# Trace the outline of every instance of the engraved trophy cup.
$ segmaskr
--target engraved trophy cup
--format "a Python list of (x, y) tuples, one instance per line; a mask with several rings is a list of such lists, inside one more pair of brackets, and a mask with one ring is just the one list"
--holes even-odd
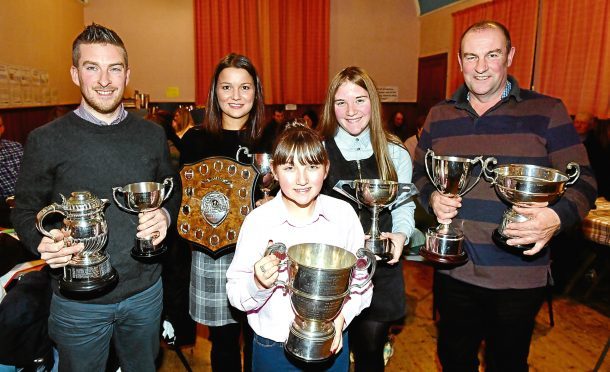
[(258, 153), (250, 154), (247, 147), (240, 146), (236, 155), (236, 159), (239, 159), (240, 153), (243, 152), (247, 157), (251, 158), (251, 163), (259, 175), (257, 182), (257, 186), (261, 192), (263, 192), (265, 200), (269, 198), (272, 191), (276, 190), (279, 184), (272, 173), (271, 160), (272, 162), (272, 155), (268, 153)]
[[(388, 260), (392, 258), (391, 247), (392, 242), (388, 239), (382, 239), (379, 229), (379, 214), (384, 207), (392, 208), (395, 204), (400, 203), (418, 193), (417, 189), (413, 184), (401, 183), (386, 180), (376, 179), (362, 179), (352, 181), (342, 180), (337, 182), (333, 189), (337, 192), (355, 202), (359, 205), (368, 207), (371, 212), (371, 226), (368, 235), (371, 237), (365, 241), (365, 247), (377, 255), (383, 260)], [(355, 198), (342, 187), (347, 184), (351, 189), (355, 189)]]
[[(490, 157), (485, 160), (480, 156), (472, 159), (450, 156), (436, 156), (433, 150), (428, 149), (424, 160), (428, 176), (432, 183), (441, 194), (452, 197), (462, 196), (471, 190), (479, 181), (485, 167), (490, 162), (495, 162), (495, 158)], [(464, 238), (463, 231), (451, 224), (440, 224), (435, 228), (429, 228), (426, 234), (426, 245), (420, 249), (420, 255), (432, 262), (440, 264), (454, 264), (458, 265), (467, 262), (468, 258), (462, 246)], [(481, 170), (472, 183), (471, 172), (477, 163), (480, 163)]]
[[(494, 185), (495, 190), (502, 200), (514, 205), (525, 207), (532, 206), (532, 203), (538, 203), (547, 202), (551, 204), (557, 201), (565, 191), (566, 187), (576, 182), (580, 174), (580, 168), (577, 163), (571, 162), (566, 166), (566, 173), (550, 168), (535, 165), (515, 164), (499, 165), (492, 170), (486, 167), (484, 169), (484, 177)], [(498, 246), (503, 248), (524, 250), (532, 248), (535, 244), (530, 244), (509, 246), (506, 241), (511, 238), (504, 234), (504, 230), (510, 222), (526, 222), (528, 217), (520, 214), (510, 208), (505, 211), (501, 224), (492, 234), (492, 239)]]
[[(286, 351), (297, 358), (306, 361), (321, 361), (332, 356), (330, 349), (335, 335), (335, 329), (333, 321), (339, 314), (346, 298), (353, 289), (364, 289), (375, 273), (376, 259), (372, 252), (366, 249), (359, 249), (356, 255), (342, 248), (330, 245), (315, 243), (305, 243), (292, 246), (286, 251), (286, 246), (280, 242), (267, 248), (266, 254), (274, 254), (284, 257), (280, 265), (287, 265), (288, 281), (277, 280), (275, 285), (284, 286), (286, 292), (290, 294), (290, 302), (296, 316), (291, 324), (288, 338), (284, 345)], [(352, 284), (352, 274), (354, 270), (366, 273), (370, 265), (372, 271), (362, 283)]]
[[(134, 183), (121, 187), (113, 187), (113, 198), (118, 207), (125, 211), (135, 213), (144, 213), (156, 210), (161, 207), (162, 203), (168, 198), (172, 191), (173, 187), (173, 181), (171, 177), (167, 177), (163, 183), (151, 182), (144, 182)], [(131, 251), (131, 255), (135, 258), (148, 258), (155, 257), (165, 252), (167, 248), (163, 242), (156, 246), (153, 244), (154, 236), (149, 236), (144, 238), (135, 237), (135, 244)], [(123, 193), (125, 205), (120, 202), (117, 195)]]
[(42, 209), (36, 216), (36, 228), (46, 237), (55, 238), (43, 226), (43, 221), (47, 215), (57, 213), (65, 216), (61, 230), (67, 236), (63, 239), (67, 246), (80, 243), (84, 243), (84, 248), (73, 256), (69, 264), (64, 267), (64, 275), (59, 281), (60, 290), (67, 297), (81, 297), (85, 296), (92, 297), (102, 294), (112, 289), (118, 283), (118, 275), (116, 271), (111, 265), (109, 257), (103, 250), (107, 242), (108, 230), (103, 211), (109, 200), (98, 198), (87, 191), (75, 191), (67, 200), (61, 193), (62, 204), (54, 203)]

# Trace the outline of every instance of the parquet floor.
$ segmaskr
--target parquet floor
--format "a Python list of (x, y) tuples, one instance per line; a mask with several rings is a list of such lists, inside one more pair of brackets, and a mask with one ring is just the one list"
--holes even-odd
[[(610, 336), (610, 319), (601, 313), (571, 299), (559, 296), (554, 298), (553, 303), (555, 326), (551, 328), (549, 324), (548, 311), (546, 304), (542, 308), (538, 316), (530, 354), (529, 362), (531, 371), (592, 371)], [(433, 270), (428, 265), (415, 262), (406, 262), (404, 273), (407, 283), (407, 290), (409, 313), (401, 330), (394, 338), (394, 353), (386, 368), (387, 372), (410, 371), (441, 371), (436, 355), (436, 327), (431, 317), (432, 299), (431, 287)], [(210, 345), (205, 327), (199, 326), (196, 346), (182, 349), (184, 354), (193, 371), (210, 371), (209, 354)], [(158, 370), (163, 372), (186, 371), (175, 352), (165, 349), (161, 365)], [(598, 371), (610, 371), (610, 357), (608, 355)]]

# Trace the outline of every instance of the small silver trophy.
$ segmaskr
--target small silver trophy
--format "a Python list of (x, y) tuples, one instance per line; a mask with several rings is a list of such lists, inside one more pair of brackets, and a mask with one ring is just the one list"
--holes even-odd
[(100, 199), (87, 191), (75, 191), (67, 200), (61, 193), (62, 204), (54, 203), (42, 209), (36, 216), (36, 228), (46, 237), (54, 238), (43, 226), (43, 221), (47, 215), (57, 213), (65, 216), (61, 230), (67, 237), (63, 239), (67, 246), (80, 243), (84, 243), (84, 248), (73, 256), (69, 264), (64, 267), (64, 275), (59, 281), (60, 290), (65, 296), (74, 298), (83, 297), (93, 297), (105, 293), (113, 288), (118, 283), (118, 275), (115, 269), (111, 266), (109, 257), (103, 250), (107, 242), (108, 229), (103, 210), (108, 203), (107, 199)]
[[(482, 156), (471, 159), (452, 156), (436, 156), (433, 150), (428, 149), (424, 160), (427, 173), (432, 183), (441, 194), (451, 197), (462, 196), (471, 190), (479, 181), (484, 169), (489, 162), (496, 162), (495, 158), (490, 157), (484, 160)], [(426, 245), (420, 249), (420, 255), (432, 262), (440, 264), (453, 264), (457, 265), (465, 263), (468, 259), (463, 247), (464, 234), (460, 229), (450, 224), (440, 224), (435, 228), (429, 228), (426, 234)], [(472, 183), (470, 174), (477, 163), (481, 164), (481, 170)]]
[(256, 183), (258, 188), (264, 195), (264, 199), (268, 199), (270, 193), (278, 188), (279, 184), (272, 173), (272, 168), (271, 164), (272, 160), (272, 155), (268, 153), (258, 153), (250, 154), (247, 147), (240, 146), (236, 155), (236, 159), (239, 159), (240, 153), (243, 152), (247, 157), (251, 158), (251, 163), (259, 175)]
[[(276, 243), (266, 249), (266, 254), (275, 254), (279, 256), (285, 256), (280, 265), (288, 267), (288, 282), (277, 280), (274, 285), (284, 287), (286, 293), (290, 293), (290, 301), (296, 316), (291, 324), (288, 338), (284, 345), (285, 350), (292, 355), (304, 361), (320, 361), (333, 356), (330, 349), (335, 335), (333, 320), (340, 313), (346, 298), (353, 289), (364, 289), (375, 273), (376, 259), (372, 252), (366, 249), (359, 249), (356, 255), (345, 249), (330, 245), (315, 243), (305, 243), (292, 246), (286, 251), (286, 246), (281, 243)], [(363, 283), (351, 284), (353, 270), (366, 272), (372, 264), (371, 272)]]
[[(167, 177), (163, 183), (151, 182), (144, 182), (134, 183), (121, 187), (113, 187), (113, 198), (118, 207), (123, 210), (134, 213), (144, 213), (156, 210), (161, 207), (162, 203), (168, 198), (172, 191), (173, 187), (173, 181), (171, 177)], [(132, 249), (131, 254), (134, 258), (148, 258), (155, 257), (165, 252), (168, 248), (162, 243), (156, 247), (153, 243), (155, 236), (150, 236), (143, 238), (135, 237), (135, 245)], [(125, 205), (121, 204), (116, 194), (124, 194)]]
[[(359, 205), (368, 207), (371, 212), (371, 226), (368, 234), (371, 237), (365, 241), (365, 247), (377, 255), (383, 260), (388, 260), (392, 258), (391, 247), (391, 241), (388, 239), (382, 239), (378, 226), (379, 214), (383, 208), (391, 208), (396, 204), (402, 202), (418, 193), (416, 187), (412, 184), (404, 183), (400, 183), (393, 181), (377, 179), (361, 179), (352, 181), (342, 180), (337, 182), (333, 189), (342, 195), (357, 203)], [(347, 184), (350, 188), (355, 189), (355, 198), (342, 187)]]
[[(580, 174), (580, 168), (577, 163), (571, 162), (567, 165), (566, 174), (551, 168), (533, 165), (516, 164), (500, 165), (491, 170), (485, 167), (484, 172), (485, 178), (494, 185), (496, 192), (502, 200), (517, 206), (527, 207), (535, 203), (547, 202), (551, 204), (558, 200), (565, 191), (566, 187), (576, 182)], [(505, 242), (511, 237), (504, 235), (504, 230), (510, 222), (526, 222), (529, 218), (520, 214), (509, 208), (505, 212), (500, 226), (492, 234), (493, 241), (500, 247), (511, 249), (520, 249), (524, 250), (532, 248), (535, 244), (518, 245), (510, 246)]]

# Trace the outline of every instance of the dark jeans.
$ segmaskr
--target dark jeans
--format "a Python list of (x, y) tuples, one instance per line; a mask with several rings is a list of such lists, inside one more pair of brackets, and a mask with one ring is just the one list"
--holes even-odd
[(385, 368), (383, 353), (385, 345), (388, 340), (389, 334), (389, 330), (392, 324), (391, 322), (385, 322), (370, 320), (363, 320), (357, 317), (352, 322), (348, 329), (350, 337), (350, 348), (353, 353), (354, 359), (354, 372), (382, 372)]
[(49, 335), (56, 343), (59, 354), (59, 371), (104, 371), (108, 357), (110, 340), (113, 340), (122, 371), (155, 371), (155, 361), (159, 347), (159, 332), (163, 291), (160, 278), (153, 286), (116, 304), (91, 304), (67, 300), (53, 295), (51, 303), (51, 314), (49, 318)]
[(545, 297), (546, 288), (493, 290), (472, 285), (453, 279), (447, 275), (435, 273), (434, 282), (434, 294), (440, 316), (439, 326), (438, 355), (445, 372), (460, 371), (478, 371), (478, 350), (481, 343), (485, 339), (485, 359), (488, 371), (528, 371), (527, 359), (536, 316)]

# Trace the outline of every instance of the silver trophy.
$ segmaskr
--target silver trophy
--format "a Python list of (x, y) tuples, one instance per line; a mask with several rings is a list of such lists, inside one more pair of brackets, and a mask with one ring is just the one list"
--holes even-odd
[[(479, 181), (484, 169), (488, 163), (496, 161), (491, 157), (484, 160), (482, 156), (471, 159), (452, 156), (436, 156), (433, 150), (428, 149), (424, 160), (427, 173), (432, 183), (441, 194), (451, 197), (462, 196), (471, 190)], [(426, 233), (426, 245), (420, 249), (420, 255), (432, 262), (440, 264), (464, 264), (468, 259), (466, 253), (463, 249), (464, 234), (460, 229), (450, 224), (440, 224), (436, 227), (428, 229)], [(480, 164), (481, 168), (478, 175), (473, 180), (471, 173), (476, 164)]]
[[(563, 194), (567, 186), (571, 185), (579, 178), (580, 170), (578, 163), (571, 162), (567, 165), (566, 174), (551, 168), (533, 165), (517, 164), (500, 165), (491, 170), (485, 166), (484, 172), (485, 178), (493, 184), (496, 192), (502, 200), (514, 205), (525, 207), (532, 206), (532, 203), (540, 203), (547, 202), (551, 204), (558, 200)], [(510, 249), (531, 249), (535, 244), (509, 246), (506, 242), (510, 237), (505, 235), (504, 231), (507, 225), (512, 222), (526, 222), (528, 217), (520, 214), (509, 208), (505, 212), (500, 226), (492, 233), (492, 239), (498, 246)]]
[[(368, 207), (371, 212), (371, 225), (369, 233), (370, 237), (365, 242), (365, 247), (377, 255), (383, 260), (388, 260), (392, 258), (391, 247), (392, 242), (388, 239), (382, 239), (379, 229), (379, 214), (384, 207), (392, 208), (395, 204), (400, 203), (418, 193), (416, 187), (412, 184), (398, 182), (378, 179), (362, 179), (352, 181), (342, 180), (337, 182), (333, 189), (353, 201), (359, 205)], [(355, 198), (343, 188), (347, 184), (351, 189), (355, 189)]]
[[(167, 177), (163, 183), (151, 182), (142, 182), (134, 183), (121, 187), (114, 187), (112, 190), (114, 200), (118, 207), (126, 211), (134, 213), (144, 213), (156, 210), (161, 207), (162, 203), (168, 198), (172, 191), (173, 187), (173, 181), (171, 177)], [(131, 255), (136, 258), (146, 258), (155, 257), (165, 252), (168, 248), (162, 243), (157, 246), (153, 244), (154, 236), (150, 236), (142, 238), (135, 237), (135, 246), (132, 248)], [(123, 193), (125, 204), (124, 206), (116, 196)]]
[[(342, 248), (330, 245), (315, 243), (305, 243), (292, 246), (286, 251), (286, 246), (281, 243), (277, 243), (267, 248), (266, 254), (275, 254), (279, 256), (285, 256), (280, 265), (288, 266), (288, 282), (278, 280), (274, 285), (284, 286), (286, 292), (290, 293), (290, 301), (295, 314), (294, 320), (291, 324), (288, 338), (284, 345), (285, 350), (292, 355), (304, 361), (320, 361), (333, 356), (330, 349), (335, 335), (335, 329), (333, 321), (339, 314), (343, 306), (345, 299), (353, 289), (362, 289), (369, 283), (375, 271), (376, 265), (375, 256), (369, 251), (365, 249), (359, 249), (356, 255)], [(365, 272), (372, 266), (371, 272), (365, 281), (359, 284), (351, 284), (353, 269)]]
[(272, 173), (272, 168), (271, 164), (272, 160), (272, 155), (268, 153), (258, 153), (250, 154), (250, 153), (247, 147), (240, 146), (236, 155), (236, 159), (239, 160), (240, 153), (243, 152), (247, 157), (251, 158), (251, 163), (259, 175), (256, 183), (258, 188), (264, 195), (264, 199), (268, 199), (270, 193), (278, 188), (279, 184)]
[(64, 275), (59, 281), (60, 290), (65, 296), (70, 297), (94, 296), (103, 294), (113, 288), (118, 283), (118, 275), (116, 271), (111, 265), (109, 257), (103, 250), (107, 242), (108, 230), (103, 211), (109, 200), (98, 198), (87, 191), (72, 192), (68, 200), (61, 193), (62, 204), (54, 203), (42, 209), (36, 216), (36, 227), (43, 235), (53, 239), (54, 238), (43, 226), (43, 221), (47, 215), (57, 213), (65, 216), (61, 230), (65, 236), (64, 241), (67, 246), (80, 243), (84, 243), (84, 248), (79, 252), (73, 255), (68, 265), (64, 267)]

